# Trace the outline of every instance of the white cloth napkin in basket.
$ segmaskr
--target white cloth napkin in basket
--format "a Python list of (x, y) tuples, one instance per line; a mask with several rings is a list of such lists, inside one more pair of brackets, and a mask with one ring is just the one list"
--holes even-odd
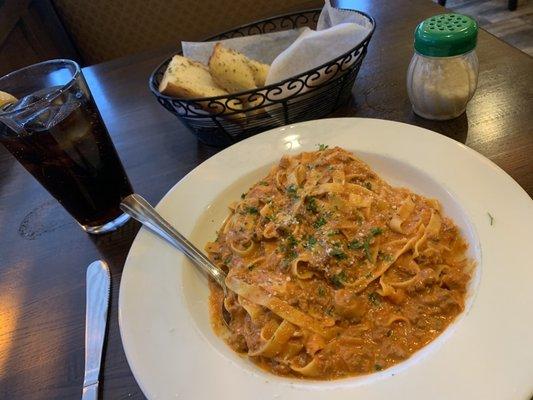
[[(207, 64), (214, 44), (219, 42), (224, 44), (224, 46), (241, 52), (248, 57), (271, 65), (266, 84), (273, 84), (315, 68), (349, 51), (364, 40), (372, 28), (371, 22), (361, 14), (345, 10), (336, 9), (332, 7), (329, 0), (325, 0), (325, 4), (319, 17), (316, 31), (306, 27), (302, 28), (263, 34), (241, 37), (211, 42), (181, 42), (184, 56)], [(330, 76), (314, 80), (314, 85), (331, 77)], [(279, 97), (286, 97), (286, 93)]]

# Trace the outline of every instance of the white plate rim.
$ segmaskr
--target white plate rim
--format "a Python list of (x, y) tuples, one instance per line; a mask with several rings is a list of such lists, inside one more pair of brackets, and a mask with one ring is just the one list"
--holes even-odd
[[(389, 125), (388, 129), (393, 125), (397, 127), (402, 126), (412, 131), (416, 131), (420, 134), (430, 134), (435, 141), (454, 146), (460, 152), (466, 152), (472, 160), (483, 165), (506, 184), (506, 190), (512, 192), (512, 199), (526, 206), (523, 208), (533, 216), (530, 197), (519, 185), (498, 166), (470, 148), (449, 138), (423, 128), (396, 122), (374, 119), (352, 118), (338, 118), (304, 122), (271, 130), (250, 138), (218, 153), (207, 161), (220, 159), (231, 149), (262, 140), (269, 135), (273, 137), (278, 133), (281, 140), (284, 131), (311, 129), (321, 125), (325, 127), (329, 124), (335, 125), (343, 122), (347, 124), (364, 121), (379, 128)], [(120, 331), (127, 359), (136, 378), (144, 393), (150, 398), (156, 398), (157, 394), (152, 392), (150, 386), (141, 375), (134, 361), (127, 328), (127, 318), (125, 314), (127, 309), (123, 293), (127, 291), (126, 287), (128, 276), (127, 272), (132, 252), (131, 249), (125, 264), (124, 273), (120, 287), (119, 302), (119, 321)], [(181, 184), (201, 169), (204, 162), (187, 174), (162, 198), (157, 207), (161, 208), (168, 200)], [(137, 236), (132, 245), (132, 249), (139, 245), (139, 241), (143, 238), (144, 228)], [(528, 359), (533, 360), (533, 355), (528, 353)]]

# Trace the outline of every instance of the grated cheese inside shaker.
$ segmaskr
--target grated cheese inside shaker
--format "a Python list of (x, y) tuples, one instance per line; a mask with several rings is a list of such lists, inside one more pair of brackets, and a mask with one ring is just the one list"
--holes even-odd
[(475, 51), (478, 30), (477, 23), (472, 19), (464, 15), (451, 13), (434, 16), (420, 23), (416, 29), (414, 42), (415, 52), (408, 69), (407, 80), (408, 94), (415, 113), (424, 118), (435, 120), (445, 120), (458, 117), (465, 112), (467, 104), (474, 94), (477, 85), (478, 73), (478, 59)]

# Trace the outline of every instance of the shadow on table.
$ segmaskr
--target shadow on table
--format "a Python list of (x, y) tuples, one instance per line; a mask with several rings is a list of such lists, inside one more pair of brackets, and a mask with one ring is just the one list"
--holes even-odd
[(0, 175), (0, 195), (3, 193), (10, 180), (13, 179), (12, 175), (12, 169), (17, 162), (15, 158), (0, 144), (0, 160), (2, 164), (2, 172)]
[(366, 97), (357, 99), (356, 97), (352, 97), (349, 103), (332, 113), (327, 118), (351, 117), (370, 118), (376, 118), (393, 121), (401, 122), (425, 128), (442, 134), (464, 144), (467, 140), (469, 126), (467, 113), (464, 113), (460, 116), (454, 119), (445, 121), (436, 121), (425, 119), (415, 114), (412, 109), (408, 99), (403, 100), (398, 103), (394, 103), (390, 102), (385, 104), (377, 99), (373, 90), (368, 90)]
[(466, 111), (460, 116), (452, 120), (444, 121), (434, 121), (425, 119), (413, 113), (411, 113), (408, 123), (422, 127), (442, 134), (450, 138), (465, 144), (468, 136), (468, 119)]
[(127, 223), (115, 231), (107, 234), (99, 235), (88, 235), (100, 255), (100, 258), (108, 263), (110, 269), (111, 275), (121, 274), (124, 266), (124, 263), (132, 243), (140, 227), (139, 223), (130, 219)]

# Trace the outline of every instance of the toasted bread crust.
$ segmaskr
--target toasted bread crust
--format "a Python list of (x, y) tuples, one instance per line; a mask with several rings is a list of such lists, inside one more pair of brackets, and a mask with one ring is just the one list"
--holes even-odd
[(251, 90), (265, 85), (266, 76), (268, 72), (269, 66), (248, 58), (240, 52), (224, 47), (220, 42), (214, 46), (212, 54), (209, 60), (209, 69), (215, 82), (230, 93), (237, 93), (243, 91)]
[(227, 95), (228, 92), (216, 85), (210, 74), (209, 70), (202, 64), (179, 55), (175, 55), (172, 59), (167, 68), (159, 86), (159, 91), (164, 94), (177, 97), (188, 98), (197, 98), (218, 96)]

